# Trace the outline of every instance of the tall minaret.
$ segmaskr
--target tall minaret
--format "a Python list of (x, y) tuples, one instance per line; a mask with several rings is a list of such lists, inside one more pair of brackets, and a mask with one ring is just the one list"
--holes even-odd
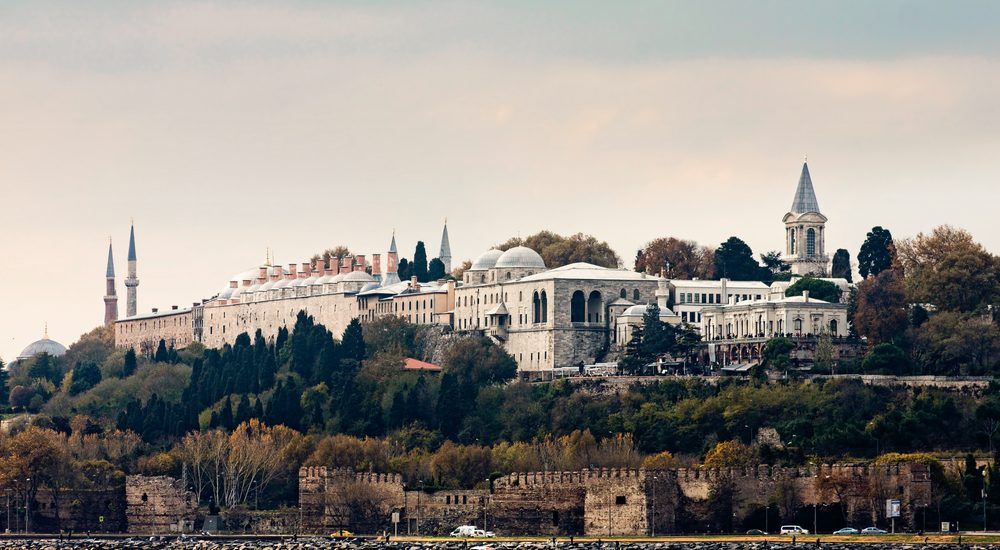
[(109, 246), (106, 273), (106, 295), (104, 296), (105, 308), (105, 315), (104, 322), (105, 326), (112, 326), (118, 317), (118, 308), (116, 291), (115, 276), (113, 260), (112, 245), (109, 237)]
[(387, 254), (386, 263), (386, 272), (382, 280), (382, 286), (385, 286), (401, 282), (397, 272), (398, 266), (398, 256), (394, 230), (390, 246)]
[(441, 239), (440, 249), (438, 257), (444, 265), (444, 270), (446, 275), (450, 275), (452, 268), (452, 259), (447, 224), (447, 219), (445, 219), (443, 231)]
[(137, 315), (137, 297), (136, 290), (139, 283), (137, 275), (136, 255), (134, 233), (134, 224), (132, 224), (130, 230), (130, 234), (128, 256), (128, 275), (125, 281), (125, 285), (127, 289), (127, 316), (130, 317)]

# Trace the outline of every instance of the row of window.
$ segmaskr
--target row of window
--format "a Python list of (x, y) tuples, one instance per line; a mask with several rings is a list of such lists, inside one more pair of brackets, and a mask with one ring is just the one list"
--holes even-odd
[[(678, 293), (678, 304), (722, 304), (722, 297), (721, 293)], [(752, 299), (759, 300), (763, 298), (763, 294), (734, 294), (738, 301), (744, 301)]]

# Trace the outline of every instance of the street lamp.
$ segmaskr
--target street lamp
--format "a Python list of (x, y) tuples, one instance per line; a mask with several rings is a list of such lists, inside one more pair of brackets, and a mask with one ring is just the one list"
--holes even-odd
[(29, 503), (30, 483), (31, 479), (26, 477), (25, 482), (25, 515), (24, 530), (27, 534), (29, 530), (29, 514), (30, 508)]
[(656, 493), (657, 489), (656, 482), (659, 479), (657, 475), (652, 476), (653, 484), (651, 498), (651, 506), (652, 510), (650, 526), (651, 532), (651, 537), (655, 537), (656, 513), (656, 505), (655, 501)]
[(984, 522), (983, 531), (986, 532), (987, 530), (987, 518), (986, 497), (987, 499), (986, 485), (987, 471), (985, 467), (982, 469), (983, 483), (981, 493), (983, 504), (983, 524)]

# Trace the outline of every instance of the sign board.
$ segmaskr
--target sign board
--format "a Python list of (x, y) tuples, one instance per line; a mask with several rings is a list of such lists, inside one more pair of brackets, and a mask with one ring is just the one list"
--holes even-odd
[(940, 531), (943, 532), (950, 532), (951, 530), (950, 522), (941, 522), (940, 527)]
[(396, 524), (399, 523), (400, 519), (400, 513), (397, 511), (392, 513), (392, 523)]
[(886, 499), (886, 517), (890, 518), (901, 517), (901, 504), (900, 500), (892, 499)]

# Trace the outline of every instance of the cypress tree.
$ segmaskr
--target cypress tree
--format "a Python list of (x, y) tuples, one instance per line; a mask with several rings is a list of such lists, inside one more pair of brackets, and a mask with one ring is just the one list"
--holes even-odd
[(428, 264), (426, 250), (423, 241), (418, 241), (416, 247), (413, 260), (410, 267), (411, 271), (410, 276), (416, 276), (419, 283), (420, 282), (428, 282)]
[(165, 340), (161, 339), (157, 347), (154, 357), (154, 362), (166, 362), (170, 359), (167, 350)]
[(342, 339), (342, 356), (347, 359), (351, 359), (360, 362), (364, 360), (366, 352), (362, 326), (358, 319), (354, 318), (345, 330)]
[(124, 359), (124, 364), (122, 372), (122, 378), (128, 377), (135, 373), (137, 366), (137, 358), (134, 349), (130, 347), (126, 352)]

